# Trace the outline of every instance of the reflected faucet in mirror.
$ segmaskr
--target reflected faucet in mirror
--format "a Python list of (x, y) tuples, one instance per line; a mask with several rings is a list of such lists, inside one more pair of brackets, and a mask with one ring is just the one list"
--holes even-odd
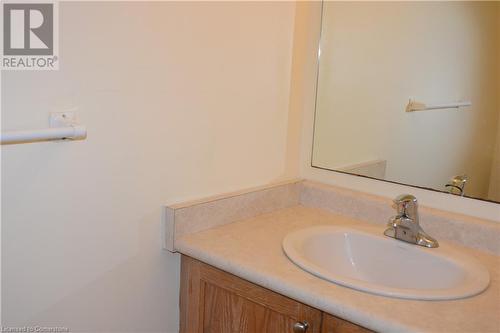
[(457, 195), (464, 196), (465, 193), (464, 188), (466, 183), (468, 179), (467, 175), (460, 175), (453, 177), (445, 186), (449, 193)]

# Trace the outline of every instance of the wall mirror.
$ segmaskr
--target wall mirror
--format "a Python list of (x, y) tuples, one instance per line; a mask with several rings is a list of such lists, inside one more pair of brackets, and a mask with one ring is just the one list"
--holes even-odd
[(313, 167), (348, 173), (485, 200), (500, 202), (500, 2), (324, 2), (323, 5), (312, 163)]

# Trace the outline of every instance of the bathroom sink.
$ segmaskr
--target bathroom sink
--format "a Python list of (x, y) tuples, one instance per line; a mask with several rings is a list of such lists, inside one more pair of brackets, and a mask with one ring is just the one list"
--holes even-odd
[(425, 248), (383, 236), (381, 231), (376, 228), (353, 228), (337, 226), (318, 226), (295, 231), (287, 235), (283, 241), (283, 249), (290, 260), (304, 270), (326, 280), (355, 289), (380, 295), (402, 298), (424, 300), (446, 300), (463, 298), (475, 295), (486, 289), (489, 283), (489, 271), (472, 257), (445, 243), (438, 248)]

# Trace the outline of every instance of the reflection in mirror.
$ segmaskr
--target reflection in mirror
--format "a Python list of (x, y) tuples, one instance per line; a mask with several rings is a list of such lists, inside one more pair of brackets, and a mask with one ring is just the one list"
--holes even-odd
[(350, 173), (477, 198), (500, 202), (500, 2), (324, 2), (323, 11), (312, 165), (317, 167)]

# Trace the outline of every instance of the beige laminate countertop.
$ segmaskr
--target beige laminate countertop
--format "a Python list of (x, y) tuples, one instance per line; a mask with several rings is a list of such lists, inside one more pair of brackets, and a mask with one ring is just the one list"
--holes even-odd
[[(467, 248), (461, 247), (486, 266), (490, 272), (491, 281), (489, 287), (481, 294), (470, 298), (448, 301), (421, 301), (390, 298), (359, 291), (332, 283), (307, 273), (294, 264), (287, 258), (282, 249), (282, 241), (286, 234), (294, 230), (316, 225), (366, 225), (366, 223), (318, 209), (305, 207), (300, 205), (184, 236), (176, 241), (176, 250), (180, 252), (269, 289), (334, 315), (379, 332), (500, 332), (500, 257)], [(381, 233), (385, 228), (379, 226)]]

